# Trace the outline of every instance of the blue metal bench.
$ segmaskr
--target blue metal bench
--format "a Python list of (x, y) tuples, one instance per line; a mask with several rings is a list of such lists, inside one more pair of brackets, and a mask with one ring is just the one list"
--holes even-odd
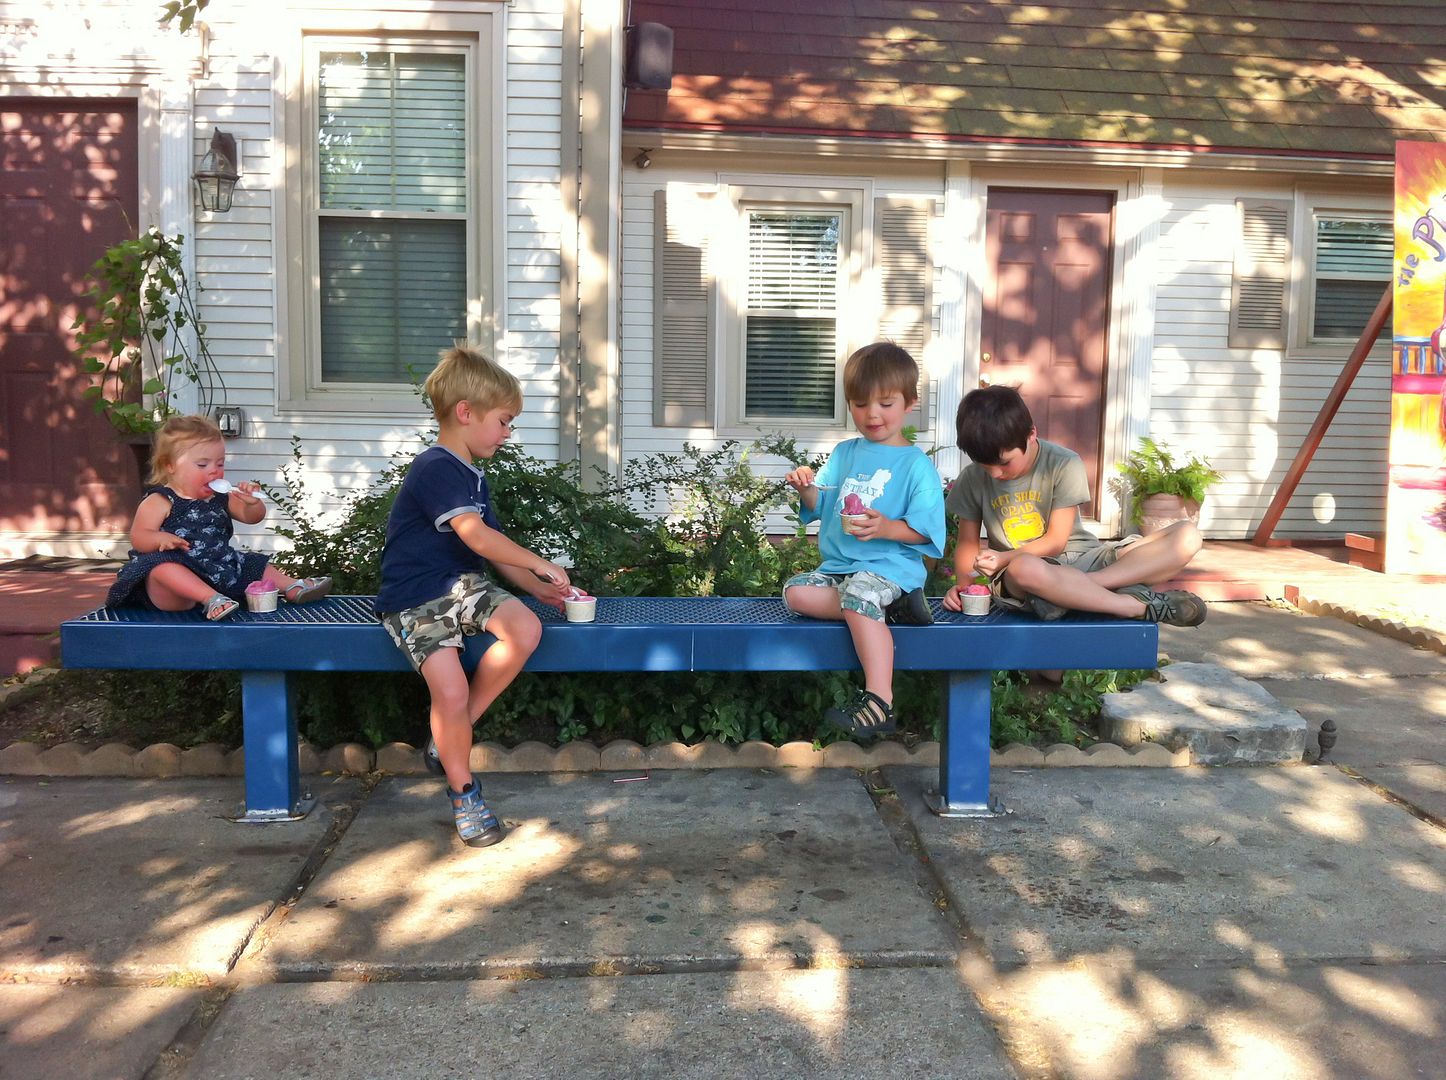
[[(371, 614), (371, 596), (338, 596), (305, 606), (282, 606), (274, 615), (239, 612), (220, 623), (207, 623), (198, 611), (175, 614), (135, 609), (100, 609), (61, 625), (62, 665), (68, 668), (206, 670), (241, 672), (246, 798), (242, 821), (277, 821), (303, 816), (307, 808), (299, 778), (293, 674), (305, 671), (407, 671), (409, 665)], [(943, 612), (936, 601), (933, 627), (894, 627), (897, 669), (940, 672), (944, 682), (940, 783), (929, 799), (933, 811), (948, 816), (982, 816), (998, 811), (989, 794), (990, 691), (992, 670), (1154, 668), (1157, 662), (1158, 630), (1153, 623), (1076, 615), (1052, 623), (1001, 612), (974, 618)], [(857, 659), (845, 626), (793, 616), (777, 598), (631, 598), (600, 598), (594, 624), (569, 624), (553, 609), (527, 601), (544, 623), (542, 641), (526, 666), (534, 672), (816, 671), (857, 669)], [(473, 665), (492, 639), (483, 634), (469, 640), (465, 662)]]

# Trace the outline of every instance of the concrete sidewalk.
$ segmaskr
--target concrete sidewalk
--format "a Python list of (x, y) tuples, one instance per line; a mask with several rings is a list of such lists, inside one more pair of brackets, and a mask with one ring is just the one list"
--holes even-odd
[(1426, 800), (1441, 792), (1419, 768), (1442, 763), (1442, 659), (1346, 624), (1252, 605), (1215, 605), (1203, 630), (1163, 638), (1172, 658), (1222, 662), (1288, 700), (1315, 722), (1329, 714), (1340, 724), (1339, 767), (996, 770), (992, 783), (1013, 813), (992, 821), (938, 820), (921, 805), (930, 769), (657, 771), (628, 784), (618, 774), (488, 775), (483, 786), (512, 829), (502, 846), (474, 852), (455, 842), (439, 785), (430, 779), (326, 780), (305, 822), (241, 827), (224, 820), (241, 794), (237, 780), (0, 780), (0, 1077), (416, 1077), (488, 1072), (523, 1077), (851, 1077), (880, 1074), (950, 1077), (1439, 1077), (1446, 1043), (1446, 835), (1422, 804), (1391, 788), (1411, 781)]

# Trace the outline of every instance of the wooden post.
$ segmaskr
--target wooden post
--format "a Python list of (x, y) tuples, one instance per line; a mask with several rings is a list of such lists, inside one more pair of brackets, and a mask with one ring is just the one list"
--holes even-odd
[(1392, 312), (1394, 286), (1393, 282), (1388, 284), (1384, 293), (1318, 414), (1252, 538), (1252, 543), (1258, 546), (1268, 546), (1273, 532), (1345, 397)]

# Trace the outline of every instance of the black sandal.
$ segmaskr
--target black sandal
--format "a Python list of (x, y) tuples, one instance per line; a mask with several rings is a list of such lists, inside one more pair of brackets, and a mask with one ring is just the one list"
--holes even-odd
[(862, 689), (844, 710), (834, 707), (828, 709), (825, 717), (828, 722), (852, 735), (874, 738), (897, 731), (892, 707), (874, 693)]
[(903, 594), (884, 609), (886, 623), (894, 625), (925, 626), (932, 625), (934, 621), (930, 605), (922, 587)]

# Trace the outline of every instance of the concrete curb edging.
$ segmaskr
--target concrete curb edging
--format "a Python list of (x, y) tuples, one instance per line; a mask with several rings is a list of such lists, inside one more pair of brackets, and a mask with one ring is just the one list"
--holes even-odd
[(1286, 586), (1284, 592), (1286, 601), (1307, 614), (1333, 617), (1382, 634), (1397, 640), (1446, 655), (1446, 634), (1426, 627), (1410, 625), (1328, 601), (1318, 600), (1302, 593), (1298, 586)]
[[(911, 747), (888, 741), (865, 747), (849, 742), (818, 748), (807, 742), (792, 742), (777, 747), (756, 741), (733, 747), (711, 741), (690, 745), (673, 742), (644, 746), (628, 740), (617, 740), (602, 747), (576, 742), (553, 748), (539, 742), (525, 742), (511, 749), (489, 742), (475, 744), (470, 765), (477, 772), (580, 772), (667, 769), (770, 768), (848, 768), (867, 770), (890, 764), (938, 767), (940, 746), (931, 740)], [(33, 743), (16, 742), (0, 750), (0, 775), (59, 777), (111, 777), (158, 778), (244, 775), (244, 750), (227, 750), (218, 744), (204, 744), (184, 750), (166, 742), (136, 750), (120, 742), (93, 748), (71, 742), (43, 750)], [(1191, 764), (1189, 749), (1175, 751), (1151, 742), (1129, 749), (1110, 743), (1098, 743), (1086, 749), (1063, 743), (1041, 749), (1013, 743), (991, 753), (991, 767), (1183, 767)], [(420, 749), (405, 743), (391, 743), (374, 752), (356, 743), (341, 744), (323, 751), (302, 742), (298, 753), (302, 774), (358, 774), (376, 771), (398, 775), (426, 775)]]

